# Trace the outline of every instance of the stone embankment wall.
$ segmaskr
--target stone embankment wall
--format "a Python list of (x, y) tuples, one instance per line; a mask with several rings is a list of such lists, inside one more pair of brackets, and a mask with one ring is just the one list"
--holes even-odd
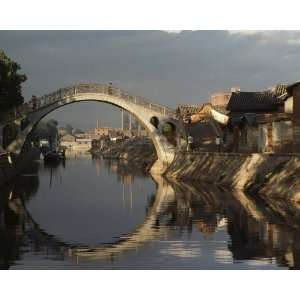
[(125, 142), (120, 142), (115, 144), (111, 144), (107, 149), (101, 152), (93, 151), (94, 154), (98, 153), (102, 155), (105, 159), (118, 159), (124, 163), (128, 163), (132, 169), (140, 169), (144, 171), (148, 172), (153, 164), (157, 159), (156, 151), (154, 146), (151, 140), (142, 137), (140, 138), (134, 138), (123, 141)]
[(177, 180), (206, 182), (218, 185), (260, 194), (269, 197), (283, 197), (290, 200), (296, 201), (300, 201), (300, 155), (290, 155), (260, 154), (256, 153), (252, 154), (222, 153), (207, 153), (203, 152), (187, 153), (182, 152), (177, 154), (176, 158), (166, 171), (165, 176), (169, 178), (173, 178)]

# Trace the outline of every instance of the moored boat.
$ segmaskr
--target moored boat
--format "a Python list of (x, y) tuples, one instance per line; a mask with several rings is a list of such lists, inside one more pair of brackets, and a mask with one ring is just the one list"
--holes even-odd
[(47, 162), (56, 162), (62, 160), (66, 159), (65, 158), (65, 152), (63, 151), (56, 151), (52, 150), (54, 151), (49, 151), (46, 153), (45, 153), (44, 157), (44, 161)]

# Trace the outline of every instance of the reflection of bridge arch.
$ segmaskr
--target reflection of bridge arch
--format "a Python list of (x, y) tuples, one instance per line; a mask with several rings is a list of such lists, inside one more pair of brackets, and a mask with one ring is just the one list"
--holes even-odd
[[(214, 232), (219, 228), (224, 226), (224, 214), (226, 217), (227, 231), (231, 238), (231, 243), (228, 244), (228, 249), (232, 254), (234, 259), (241, 260), (255, 259), (255, 261), (266, 261), (266, 258), (274, 258), (282, 265), (288, 265), (292, 268), (299, 268), (299, 237), (296, 228), (286, 230), (282, 219), (276, 220), (277, 216), (255, 205), (249, 205), (252, 198), (236, 199), (237, 194), (227, 194), (223, 189), (208, 189), (204, 186), (190, 186), (185, 183), (172, 182), (172, 189), (161, 180), (158, 183), (158, 193), (144, 223), (131, 233), (112, 244), (104, 245), (91, 249), (76, 245), (69, 245), (42, 231), (28, 213), (19, 197), (14, 197), (9, 191), (7, 196), (9, 209), (15, 213), (20, 221), (15, 232), (20, 246), (24, 238), (40, 252), (66, 259), (76, 260), (77, 258), (96, 259), (108, 259), (113, 260), (123, 253), (142, 247), (146, 242), (155, 239), (161, 239), (170, 234), (167, 227), (155, 223), (165, 217), (169, 218), (175, 205), (178, 205), (180, 211), (179, 218), (182, 214), (182, 209), (193, 208), (191, 216), (198, 230), (203, 234), (207, 232), (203, 226), (203, 223), (211, 224), (210, 212), (214, 214), (217, 221)], [(201, 205), (193, 206), (193, 200), (200, 200)], [(8, 261), (7, 267), (16, 261), (15, 257)], [(205, 213), (197, 216), (199, 209)], [(181, 202), (178, 196), (188, 203)], [(1, 226), (1, 213), (0, 215), (0, 228)], [(2, 226), (7, 226), (4, 221)], [(210, 218), (205, 218), (206, 214)]]
[[(220, 197), (220, 193), (215, 195), (208, 190), (204, 189), (196, 190), (193, 186), (186, 183), (173, 182), (171, 184), (161, 177), (154, 177), (157, 184), (157, 189), (154, 202), (147, 214), (145, 221), (130, 233), (122, 236), (116, 242), (107, 244), (101, 244), (92, 248), (88, 246), (78, 244), (76, 245), (68, 244), (58, 239), (46, 232), (35, 222), (33, 218), (27, 210), (25, 206), (18, 202), (10, 202), (10, 208), (18, 214), (32, 230), (30, 230), (31, 234), (26, 235), (29, 240), (34, 237), (40, 246), (45, 245), (56, 252), (65, 256), (74, 257), (80, 257), (92, 259), (99, 259), (115, 257), (124, 252), (135, 249), (150, 241), (165, 237), (171, 227), (161, 225), (157, 226), (157, 222), (168, 210), (175, 202), (179, 195), (185, 195), (190, 191), (197, 199), (200, 197), (202, 202), (208, 202), (213, 205), (219, 205), (213, 202), (216, 196)], [(242, 206), (255, 220), (260, 221), (265, 219), (259, 210), (248, 197), (239, 195), (238, 201)], [(224, 227), (223, 218), (217, 221), (217, 227)]]
[(149, 241), (165, 236), (169, 227), (157, 226), (157, 220), (164, 214), (167, 209), (175, 200), (175, 193), (171, 186), (165, 182), (163, 178), (159, 177), (155, 179), (158, 185), (154, 203), (148, 213), (144, 223), (139, 226), (132, 232), (123, 236), (115, 242), (110, 244), (103, 244), (92, 248), (82, 245), (70, 245), (57, 239), (40, 228), (26, 209), (25, 205), (20, 205), (20, 203), (11, 203), (13, 210), (19, 209), (18, 213), (25, 221), (28, 228), (29, 225), (31, 234), (26, 235), (29, 240), (33, 238), (37, 239), (39, 244), (42, 246), (43, 244), (57, 252), (66, 256), (77, 257), (84, 257), (92, 259), (97, 259), (114, 257), (122, 253), (139, 247)]
[[(149, 133), (152, 139), (157, 152), (158, 162), (153, 170), (157, 169), (160, 173), (167, 165), (171, 163), (174, 157), (175, 148), (166, 138), (162, 133), (162, 126), (167, 122), (178, 123), (172, 110), (164, 106), (152, 103), (146, 99), (141, 97), (129, 95), (121, 90), (110, 85), (94, 84), (80, 84), (78, 85), (62, 89), (50, 94), (37, 99), (37, 108), (23, 114), (25, 118), (14, 121), (20, 125), (19, 133), (14, 141), (7, 147), (7, 151), (19, 154), (22, 150), (24, 144), (28, 136), (41, 119), (53, 111), (63, 106), (84, 101), (93, 101), (111, 104), (127, 111), (135, 116), (139, 120)], [(149, 121), (154, 117), (158, 118), (159, 123), (157, 127)]]

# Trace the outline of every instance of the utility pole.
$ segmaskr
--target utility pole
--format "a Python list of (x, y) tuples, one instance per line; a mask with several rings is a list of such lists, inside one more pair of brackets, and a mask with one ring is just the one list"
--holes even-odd
[(129, 127), (130, 133), (132, 130), (132, 117), (130, 112), (129, 114)]
[(123, 132), (124, 130), (124, 111), (125, 110), (121, 109), (121, 126)]
[(140, 133), (141, 127), (140, 123), (138, 123), (138, 136), (140, 136)]

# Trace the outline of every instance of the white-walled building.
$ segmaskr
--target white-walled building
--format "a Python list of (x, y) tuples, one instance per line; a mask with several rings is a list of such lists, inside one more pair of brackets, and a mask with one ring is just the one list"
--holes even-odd
[(65, 134), (67, 135), (62, 136), (60, 140), (60, 146), (64, 147), (69, 150), (74, 150), (74, 151), (78, 150), (83, 151), (87, 151), (91, 149), (92, 145), (92, 139), (90, 138), (83, 137), (79, 137), (69, 134)]

